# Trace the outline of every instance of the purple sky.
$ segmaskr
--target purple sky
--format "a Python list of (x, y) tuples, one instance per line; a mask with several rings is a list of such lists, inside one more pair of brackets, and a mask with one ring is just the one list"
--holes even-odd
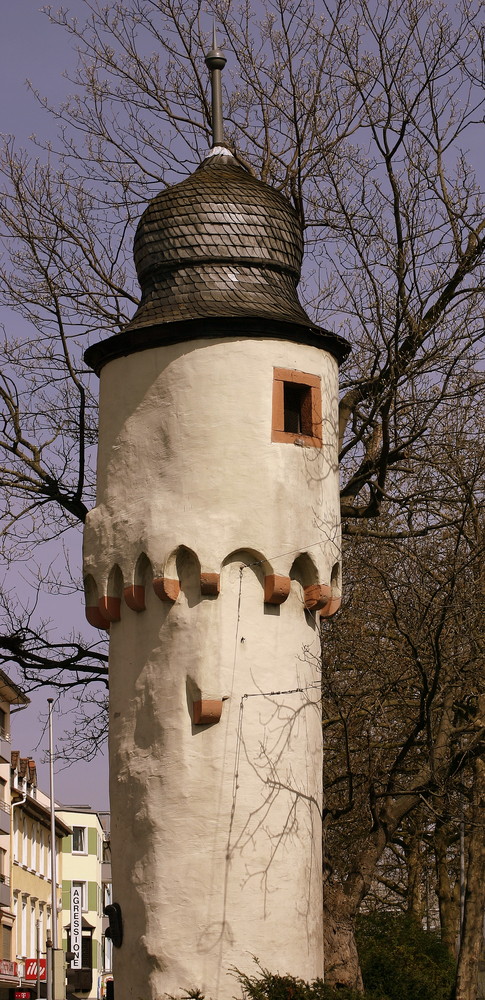
[[(62, 76), (63, 70), (76, 61), (62, 30), (50, 25), (39, 4), (30, 0), (2, 4), (2, 30), (0, 36), (0, 132), (16, 136), (18, 146), (24, 145), (30, 134), (45, 135), (49, 120), (36, 103), (25, 82), (27, 77), (39, 91), (53, 101), (69, 93), (71, 86)], [(107, 758), (105, 754), (88, 763), (81, 761), (67, 768), (63, 763), (56, 765), (55, 789), (58, 800), (67, 803), (85, 803), (102, 810), (108, 806), (107, 777)], [(32, 695), (32, 705), (12, 717), (12, 749), (18, 749), (23, 756), (31, 756), (37, 761), (39, 787), (48, 790), (48, 765), (44, 762), (49, 744), (45, 725), (48, 691)], [(78, 599), (56, 597), (56, 603), (62, 602), (61, 618), (72, 622), (73, 627), (80, 626), (83, 614)], [(70, 716), (65, 714), (69, 706), (66, 700), (55, 708), (54, 731), (57, 738), (70, 726)], [(73, 15), (83, 16), (84, 6), (80, 0), (68, 0), (64, 5)], [(23, 323), (8, 313), (1, 318), (11, 331), (17, 322), (19, 333)], [(74, 536), (72, 543), (73, 557), (80, 556), (80, 536)]]
[[(50, 25), (46, 16), (42, 12), (42, 5), (31, 0), (2, 4), (2, 28), (0, 40), (0, 63), (1, 131), (15, 135), (23, 142), (31, 133), (36, 132), (40, 135), (46, 127), (45, 117), (38, 107), (26, 84), (27, 78), (42, 93), (52, 100), (68, 92), (70, 84), (62, 78), (63, 71), (69, 64), (73, 65), (73, 55), (66, 46), (66, 39), (62, 31)], [(64, 6), (75, 14), (81, 14), (83, 7), (81, 0), (68, 1)]]

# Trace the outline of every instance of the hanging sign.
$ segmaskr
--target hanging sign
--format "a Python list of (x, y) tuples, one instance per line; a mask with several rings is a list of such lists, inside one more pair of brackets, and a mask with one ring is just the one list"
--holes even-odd
[(82, 969), (82, 895), (81, 886), (77, 886), (73, 884), (71, 888), (71, 933), (70, 950), (72, 954), (71, 965), (72, 969)]
[(0, 959), (0, 975), (14, 977), (18, 977), (18, 966), (17, 962), (13, 962), (5, 959)]
[[(24, 976), (26, 980), (36, 980), (37, 976), (37, 960), (33, 958), (25, 960), (25, 972)], [(46, 980), (46, 959), (39, 959), (39, 979), (43, 981)]]

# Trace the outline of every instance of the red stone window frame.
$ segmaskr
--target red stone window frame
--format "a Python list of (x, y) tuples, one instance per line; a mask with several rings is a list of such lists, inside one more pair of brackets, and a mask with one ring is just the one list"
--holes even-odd
[[(305, 446), (322, 447), (322, 414), (321, 377), (315, 375), (295, 370), (291, 370), (274, 367), (273, 390), (272, 441), (283, 443), (300, 443)], [(301, 430), (295, 431), (284, 429), (288, 422), (288, 414), (285, 410), (285, 387), (287, 385), (286, 396), (291, 396), (299, 402), (300, 412)], [(292, 393), (292, 387), (301, 386), (301, 393)]]

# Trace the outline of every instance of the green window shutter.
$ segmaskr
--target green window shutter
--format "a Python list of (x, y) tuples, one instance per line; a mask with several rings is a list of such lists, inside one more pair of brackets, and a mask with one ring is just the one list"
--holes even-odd
[(71, 881), (62, 880), (62, 905), (63, 909), (68, 910), (70, 909), (71, 887)]
[(92, 966), (95, 971), (98, 965), (98, 948), (99, 948), (97, 940), (93, 938), (92, 947)]
[(71, 853), (72, 843), (72, 836), (67, 836), (62, 839), (61, 847), (62, 853)]
[(97, 883), (89, 881), (88, 884), (88, 910), (93, 911), (97, 911)]
[(97, 832), (95, 828), (88, 828), (88, 855), (97, 855)]

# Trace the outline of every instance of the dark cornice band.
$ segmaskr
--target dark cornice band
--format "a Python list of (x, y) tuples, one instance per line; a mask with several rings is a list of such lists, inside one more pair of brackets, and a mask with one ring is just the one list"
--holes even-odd
[(232, 338), (236, 337), (287, 340), (316, 347), (329, 353), (341, 364), (350, 353), (350, 344), (343, 338), (322, 328), (249, 317), (209, 317), (201, 319), (180, 321), (154, 325), (139, 329), (126, 330), (90, 346), (84, 353), (84, 361), (97, 375), (105, 365), (115, 359), (155, 347), (168, 345), (191, 340)]

